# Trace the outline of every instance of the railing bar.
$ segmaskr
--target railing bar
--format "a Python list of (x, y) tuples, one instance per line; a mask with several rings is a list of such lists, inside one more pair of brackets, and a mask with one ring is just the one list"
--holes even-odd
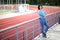
[(28, 40), (28, 23), (26, 23), (26, 40)]
[(16, 27), (16, 40), (18, 40), (18, 27)]
[(23, 40), (24, 40), (24, 31), (23, 33)]
[(2, 32), (2, 40), (4, 40), (4, 32)]
[[(41, 26), (40, 28), (41, 25), (40, 22), (40, 18), (39, 21), (39, 28), (37, 29), (41, 30)], [(40, 32), (41, 34), (41, 31)]]
[(34, 21), (32, 21), (33, 23), (33, 27), (32, 25), (33, 29), (32, 33), (33, 33), (32, 37), (34, 38)]

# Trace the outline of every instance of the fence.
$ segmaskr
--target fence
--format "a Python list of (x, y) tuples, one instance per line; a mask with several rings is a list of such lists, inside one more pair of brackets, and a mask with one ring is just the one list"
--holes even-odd
[[(32, 20), (21, 23), (11, 27), (0, 30), (0, 40), (31, 40), (35, 38), (35, 37), (41, 33), (41, 29), (39, 20), (39, 16), (38, 18), (36, 18)], [(49, 24), (49, 28), (50, 27), (57, 23), (59, 21), (57, 20), (60, 15), (60, 12), (55, 12), (57, 13), (50, 14), (46, 16), (46, 20), (47, 20)]]

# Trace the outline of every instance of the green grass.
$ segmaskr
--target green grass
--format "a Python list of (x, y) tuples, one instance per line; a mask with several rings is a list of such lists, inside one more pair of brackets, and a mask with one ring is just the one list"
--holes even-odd
[(0, 10), (0, 15), (3, 14), (5, 14), (9, 12), (12, 12), (12, 10)]
[(0, 10), (0, 13), (8, 12), (10, 10)]

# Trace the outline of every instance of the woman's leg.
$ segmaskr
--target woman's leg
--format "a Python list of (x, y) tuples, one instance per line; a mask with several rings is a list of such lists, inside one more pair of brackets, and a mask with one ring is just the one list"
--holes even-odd
[(41, 27), (42, 38), (43, 37), (47, 38), (46, 37), (46, 36), (44, 28), (44, 19), (40, 19)]
[(49, 27), (48, 23), (47, 23), (45, 19), (45, 27), (46, 25), (45, 33), (48, 31)]
[(41, 29), (41, 33), (44, 33), (44, 22), (43, 21), (45, 20), (41, 19), (40, 18)]
[(43, 35), (45, 36), (42, 36), (46, 38), (47, 36), (46, 37), (46, 32), (47, 32), (49, 28), (48, 24), (44, 18), (44, 25), (46, 26), (46, 30), (45, 28)]

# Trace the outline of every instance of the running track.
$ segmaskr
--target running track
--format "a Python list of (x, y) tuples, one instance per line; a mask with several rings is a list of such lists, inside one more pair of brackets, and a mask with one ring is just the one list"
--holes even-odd
[[(34, 18), (40, 17), (38, 15), (37, 11), (33, 13), (31, 13), (26, 15), (16, 16), (15, 17), (11, 17), (11, 18), (0, 19), (0, 31), (1, 29), (8, 28), (9, 26), (11, 26), (34, 19)], [(44, 11), (46, 12), (46, 15), (54, 13), (54, 12), (60, 11), (60, 8), (46, 8), (46, 7), (43, 8)], [(14, 30), (17, 30), (15, 28), (5, 32), (5, 36), (7, 38), (7, 36), (9, 36), (10, 34), (15, 34), (15, 31)], [(19, 30), (21, 33), (20, 33), (21, 35), (20, 36), (22, 36), (22, 31), (24, 31), (26, 27), (25, 27), (26, 25), (25, 24), (24, 25), (22, 25), (23, 27), (19, 28)], [(32, 22), (28, 23), (29, 27), (28, 28), (29, 29), (29, 34), (32, 30), (31, 26), (32, 26)], [(30, 10), (37, 10), (37, 7), (34, 6), (30, 6)], [(39, 22), (39, 20), (36, 21), (34, 22), (35, 23), (35, 26), (37, 24), (37, 26), (35, 27), (36, 30), (37, 26), (40, 26), (38, 25), (39, 23), (38, 22)], [(17, 40), (15, 39), (15, 36), (11, 39), (10, 37), (10, 40), (14, 39), (13, 40)], [(21, 38), (20, 40), (22, 40)], [(8, 33), (11, 32), (11, 33)], [(37, 31), (36, 31), (37, 32)], [(32, 35), (32, 34), (31, 34)], [(30, 36), (30, 35), (29, 35)], [(0, 38), (1, 39), (1, 38)], [(6, 40), (7, 40), (7, 39)]]
[[(37, 11), (34, 13), (33, 13), (25, 15), (17, 16), (9, 18), (1, 19), (0, 20), (0, 29), (3, 29), (10, 26), (23, 22), (33, 19), (38, 17), (38, 15)], [(43, 9), (46, 13), (46, 15), (49, 14), (59, 11), (60, 11), (60, 8), (45, 8)], [(30, 9), (33, 10), (37, 10), (37, 7), (34, 6), (30, 6)]]

